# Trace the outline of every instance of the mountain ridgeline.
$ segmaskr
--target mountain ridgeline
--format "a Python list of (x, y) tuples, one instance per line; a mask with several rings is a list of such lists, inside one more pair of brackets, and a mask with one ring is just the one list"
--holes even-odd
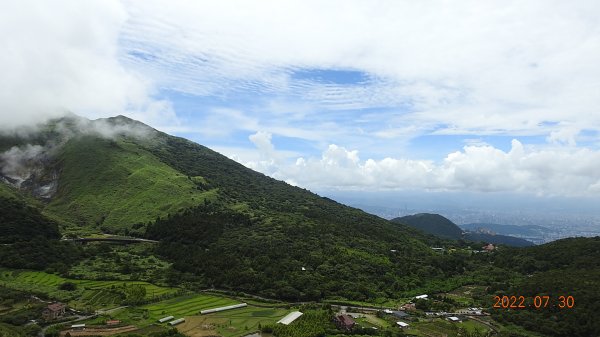
[(516, 247), (525, 247), (534, 245), (531, 241), (511, 236), (495, 234), (478, 231), (464, 231), (458, 226), (448, 219), (438, 214), (422, 213), (418, 214), (395, 218), (391, 220), (392, 222), (407, 225), (415, 229), (442, 239), (459, 240), (464, 240), (476, 242), (482, 242), (496, 244), (501, 244)]

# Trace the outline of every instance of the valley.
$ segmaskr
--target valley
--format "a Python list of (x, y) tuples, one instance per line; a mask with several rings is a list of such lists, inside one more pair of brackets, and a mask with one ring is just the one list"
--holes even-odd
[[(340, 304), (320, 304), (316, 302), (291, 303), (273, 300), (258, 299), (240, 294), (205, 291), (197, 293), (180, 288), (166, 287), (135, 281), (102, 281), (67, 279), (43, 272), (3, 269), (0, 274), (0, 288), (12, 291), (18, 291), (25, 295), (0, 310), (0, 317), (4, 322), (13, 320), (24, 315), (40, 324), (50, 324), (51, 330), (46, 336), (69, 333), (73, 336), (95, 335), (97, 329), (104, 329), (102, 335), (119, 334), (121, 327), (127, 327), (130, 333), (142, 333), (167, 331), (170, 327), (168, 322), (159, 322), (163, 317), (184, 318), (184, 322), (176, 325), (179, 332), (191, 337), (220, 335), (226, 337), (239, 337), (262, 331), (263, 336), (277, 329), (277, 322), (289, 313), (298, 310), (308, 315), (310, 324), (319, 324), (315, 328), (332, 333), (337, 330), (331, 322), (336, 315), (349, 315), (355, 323), (353, 331), (385, 331), (397, 335), (399, 331), (416, 336), (436, 336), (442, 331), (452, 336), (459, 336), (464, 333), (484, 336), (493, 331), (522, 331), (513, 327), (506, 327), (493, 321), (485, 309), (471, 312), (469, 308), (487, 302), (481, 298), (486, 289), (479, 287), (463, 287), (450, 293), (433, 295), (432, 302), (446, 303), (445, 311), (422, 307), (410, 308), (411, 298), (388, 302), (383, 306), (368, 302), (359, 307), (350, 303)], [(64, 303), (68, 310), (55, 319), (45, 322), (37, 313), (51, 303)], [(134, 286), (145, 288), (145, 295), (140, 304), (131, 304), (122, 290)], [(246, 307), (208, 314), (199, 314), (203, 310), (222, 307), (248, 302)], [(75, 290), (59, 290), (64, 283), (75, 284)], [(396, 323), (400, 319), (410, 326), (401, 331)], [(329, 319), (313, 321), (311, 315), (325, 315)], [(313, 336), (309, 332), (297, 331), (294, 336)], [(458, 314), (460, 321), (453, 322), (447, 318)], [(71, 328), (76, 324), (85, 324), (85, 329)], [(2, 296), (2, 300), (6, 303), (7, 296)], [(538, 336), (532, 333), (523, 336)], [(301, 316), (298, 320), (307, 320)]]

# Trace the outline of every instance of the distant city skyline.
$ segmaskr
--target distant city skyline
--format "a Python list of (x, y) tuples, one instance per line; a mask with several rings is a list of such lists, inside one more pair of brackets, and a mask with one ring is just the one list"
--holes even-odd
[(407, 191), (398, 192), (318, 191), (320, 195), (328, 197), (342, 203), (365, 211), (387, 219), (419, 213), (434, 213), (439, 214), (449, 219), (458, 225), (474, 223), (526, 226), (540, 226), (550, 229), (544, 235), (536, 238), (535, 243), (541, 243), (567, 237), (586, 236), (600, 236), (600, 210), (597, 206), (599, 201), (593, 198), (531, 197), (526, 194), (472, 193), (450, 192), (429, 192)]
[(6, 51), (0, 57), (0, 68), (4, 79), (0, 85), (0, 120), (3, 128), (32, 123), (69, 111), (91, 118), (125, 114), (166, 132), (191, 139), (210, 147), (251, 168), (294, 185), (315, 190), (393, 190), (501, 193), (518, 195), (597, 198), (600, 194), (600, 33), (600, 3), (592, 1), (463, 2), (409, 1), (362, 2), (358, 1), (174, 2), (97, 0), (87, 1), (64, 0), (50, 3), (31, 1), (0, 4), (1, 41)]

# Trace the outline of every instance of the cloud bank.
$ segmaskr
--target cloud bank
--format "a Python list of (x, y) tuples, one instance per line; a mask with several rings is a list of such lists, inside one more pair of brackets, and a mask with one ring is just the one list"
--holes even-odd
[(169, 102), (153, 99), (154, 84), (139, 73), (126, 68), (120, 63), (118, 41), (121, 30), (129, 15), (121, 2), (113, 0), (95, 0), (89, 1), (63, 0), (50, 2), (26, 0), (22, 1), (4, 1), (0, 3), (0, 41), (3, 51), (0, 55), (0, 72), (2, 76), (0, 83), (0, 121), (3, 128), (39, 122), (48, 118), (62, 115), (69, 111), (92, 118), (126, 114), (145, 121), (157, 123), (174, 117)]
[[(438, 191), (520, 192), (548, 196), (584, 196), (597, 195), (600, 191), (600, 172), (597, 168), (600, 161), (600, 151), (561, 147), (526, 147), (517, 140), (513, 140), (510, 150), (506, 152), (489, 145), (467, 145), (462, 150), (448, 154), (440, 164), (433, 161), (397, 158), (371, 159), (362, 160), (357, 151), (352, 151), (334, 144), (329, 145), (320, 158), (307, 158), (299, 157), (294, 160), (283, 162), (264, 158), (259, 161), (243, 162), (246, 166), (292, 184), (320, 190), (327, 189), (383, 190), (403, 190), (420, 189)], [(256, 143), (258, 147), (273, 149), (273, 144)], [(262, 133), (252, 137), (262, 137), (265, 141), (271, 139)]]

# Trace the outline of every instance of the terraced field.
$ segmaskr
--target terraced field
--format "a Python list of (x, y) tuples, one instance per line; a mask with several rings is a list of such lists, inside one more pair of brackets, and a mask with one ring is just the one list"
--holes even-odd
[(101, 289), (105, 290), (118, 288), (123, 286), (140, 285), (144, 286), (146, 289), (146, 298), (150, 299), (156, 297), (164, 295), (173, 294), (179, 290), (175, 288), (162, 287), (151, 284), (146, 282), (130, 281), (106, 281), (84, 280), (67, 280), (75, 283), (79, 286), (85, 289)]
[(122, 302), (122, 297), (115, 293), (110, 291), (99, 289), (101, 290), (90, 290), (84, 291), (84, 295), (81, 297), (80, 302), (84, 303), (93, 307), (100, 307), (100, 308), (117, 306)]
[(172, 315), (176, 317), (181, 317), (194, 315), (198, 315), (201, 310), (231, 305), (240, 303), (239, 302), (228, 298), (219, 297), (201, 294), (191, 295), (181, 296), (141, 307), (143, 309), (148, 310), (149, 316), (153, 319), (158, 319), (162, 317)]
[[(50, 297), (65, 301), (72, 301), (71, 305), (78, 308), (90, 306), (94, 308), (100, 308), (113, 307), (119, 305), (123, 299), (117, 290), (123, 286), (140, 285), (146, 288), (146, 298), (149, 299), (159, 298), (165, 295), (173, 295), (180, 290), (176, 288), (162, 287), (145, 282), (133, 281), (109, 281), (68, 279), (52, 274), (42, 272), (26, 271), (0, 270), (0, 284), (10, 288), (37, 293), (43, 293)], [(72, 292), (59, 290), (58, 286), (66, 282), (70, 282), (77, 285), (77, 290)]]

